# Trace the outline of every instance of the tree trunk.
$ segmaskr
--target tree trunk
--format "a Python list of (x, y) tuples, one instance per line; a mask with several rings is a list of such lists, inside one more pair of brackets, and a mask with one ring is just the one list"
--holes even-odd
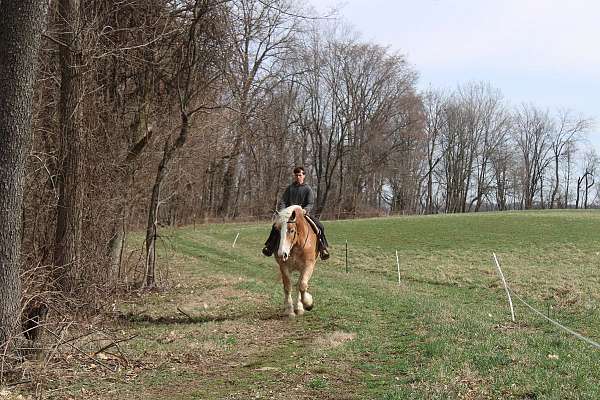
[(37, 63), (37, 55), (45, 23), (48, 3), (45, 1), (21, 0), (0, 2), (0, 55), (0, 91), (1, 95), (0, 100), (0, 346), (7, 341), (12, 334), (19, 318), (21, 287), (19, 272), (21, 241), (24, 170), (31, 139), (31, 133), (33, 86)]
[[(121, 170), (125, 171), (120, 183), (122, 196), (119, 206), (119, 212), (112, 229), (112, 235), (108, 245), (108, 254), (110, 258), (110, 264), (111, 268), (110, 279), (119, 282), (123, 276), (121, 270), (123, 250), (127, 233), (127, 226), (129, 218), (130, 197), (129, 192), (131, 186), (132, 188), (135, 175), (134, 162), (144, 150), (152, 135), (152, 129), (146, 127), (147, 123), (147, 101), (145, 94), (138, 113), (130, 129), (130, 133), (133, 144), (129, 148), (126, 156), (122, 163)], [(146, 89), (143, 93), (147, 93)]]
[[(554, 153), (554, 163), (555, 181), (549, 205), (549, 209), (553, 209), (556, 201), (558, 200), (557, 197), (558, 192), (559, 188), (559, 154)], [(558, 207), (558, 203), (557, 205), (557, 209)]]
[[(110, 259), (110, 266), (111, 268), (110, 279), (119, 282), (121, 278), (121, 263), (126, 233), (126, 222), (127, 218), (125, 214), (122, 214), (115, 222), (113, 229), (113, 235), (110, 240), (108, 246), (108, 251)], [(121, 211), (122, 213), (126, 213), (126, 204)]]
[(426, 210), (426, 214), (433, 214), (433, 179), (431, 171), (428, 175), (427, 182), (427, 193)]
[[(584, 207), (586, 210), (588, 207), (588, 196), (589, 190), (594, 184), (594, 179), (592, 174), (588, 172), (586, 172), (585, 184), (585, 188)], [(591, 183), (589, 183), (589, 179), (591, 179)]]
[(146, 255), (144, 285), (146, 287), (154, 287), (156, 282), (155, 275), (155, 265), (158, 209), (160, 205), (160, 191), (162, 183), (166, 175), (168, 165), (175, 154), (176, 150), (183, 146), (187, 138), (189, 124), (188, 115), (182, 112), (181, 117), (182, 123), (179, 136), (172, 145), (169, 139), (166, 141), (163, 153), (163, 157), (159, 165), (152, 192), (149, 208), (146, 232)]
[(566, 177), (564, 203), (565, 208), (569, 209), (569, 191), (571, 172), (571, 161), (570, 152), (568, 152), (567, 155), (567, 173)]
[(233, 149), (223, 177), (223, 191), (221, 204), (219, 208), (219, 214), (225, 218), (229, 218), (233, 188), (234, 184), (234, 179), (237, 174), (238, 166), (238, 158), (241, 150), (242, 140), (242, 134), (238, 131), (235, 141)]
[(579, 178), (578, 179), (577, 188), (576, 201), (575, 208), (578, 209), (579, 207), (580, 197), (581, 185), (585, 177), (585, 175)]
[(540, 207), (541, 209), (545, 209), (544, 196), (544, 182), (543, 178), (544, 177), (540, 178)]
[(79, 35), (80, 5), (79, 0), (59, 0), (59, 12), (61, 20), (60, 28), (63, 33), (61, 39), (64, 44), (60, 46), (61, 83), (59, 109), (59, 114), (61, 130), (60, 141), (60, 160), (58, 176), (59, 199), (58, 200), (54, 255), (55, 277), (59, 289), (66, 291), (72, 290), (81, 260), (81, 238), (83, 194), (81, 179), (82, 172), (81, 155), (81, 133), (80, 129), (81, 115), (81, 108), (79, 103), (81, 99), (81, 77), (80, 73), (81, 59)]
[(155, 275), (156, 239), (157, 235), (157, 221), (159, 205), (160, 188), (163, 180), (166, 174), (166, 158), (164, 155), (159, 167), (153, 188), (150, 203), (146, 233), (146, 254), (144, 286), (147, 287), (154, 287), (156, 282)]

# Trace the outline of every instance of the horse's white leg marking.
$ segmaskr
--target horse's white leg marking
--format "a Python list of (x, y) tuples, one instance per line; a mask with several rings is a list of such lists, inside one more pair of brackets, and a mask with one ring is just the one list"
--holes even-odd
[(287, 267), (281, 265), (280, 267), (284, 289), (284, 314), (291, 318), (295, 316), (292, 295), (291, 291), (292, 287), (290, 276), (290, 272)]
[(312, 275), (314, 268), (314, 263), (309, 265), (301, 272), (298, 283), (298, 298), (296, 307), (298, 316), (299, 315), (303, 314), (305, 309), (308, 310), (312, 309), (313, 303), (312, 297), (308, 291), (308, 283)]
[(297, 301), (294, 307), (294, 312), (295, 310), (296, 315), (303, 315), (305, 310), (304, 309), (301, 299), (301, 294), (299, 291), (298, 294)]

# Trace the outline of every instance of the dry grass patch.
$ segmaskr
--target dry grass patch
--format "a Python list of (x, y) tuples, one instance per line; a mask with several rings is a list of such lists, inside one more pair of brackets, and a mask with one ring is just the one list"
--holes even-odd
[(226, 307), (232, 303), (245, 303), (257, 306), (267, 303), (269, 297), (244, 290), (236, 289), (230, 286), (223, 286), (198, 293), (191, 293), (178, 299), (182, 305), (190, 309), (217, 310)]
[(353, 341), (356, 337), (356, 333), (350, 333), (336, 330), (336, 331), (328, 333), (322, 336), (317, 337), (314, 341), (315, 346), (322, 349), (336, 348), (342, 345), (347, 342)]

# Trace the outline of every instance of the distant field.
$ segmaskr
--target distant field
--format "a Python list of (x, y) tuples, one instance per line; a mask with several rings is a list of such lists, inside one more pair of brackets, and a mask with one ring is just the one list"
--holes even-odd
[[(315, 301), (314, 311), (292, 321), (280, 317), (282, 291), (273, 260), (259, 254), (268, 233), (269, 224), (233, 224), (192, 227), (162, 233), (162, 276), (168, 271), (169, 290), (146, 295), (120, 307), (128, 319), (118, 327), (127, 335), (139, 335), (122, 346), (134, 366), (103, 378), (80, 371), (69, 382), (57, 382), (74, 398), (199, 399), (469, 399), (492, 398), (533, 399), (597, 399), (600, 395), (600, 350), (565, 333), (515, 301), (517, 323), (511, 323), (506, 296), (491, 259), (496, 251), (511, 288), (538, 309), (593, 340), (600, 341), (600, 213), (583, 211), (545, 211), (428, 216), (325, 222), (331, 246), (332, 259), (318, 264), (310, 289)], [(395, 250), (399, 254), (402, 283), (398, 285)], [(349, 273), (345, 273), (345, 242), (348, 246)], [(231, 245), (239, 232), (236, 247)]]

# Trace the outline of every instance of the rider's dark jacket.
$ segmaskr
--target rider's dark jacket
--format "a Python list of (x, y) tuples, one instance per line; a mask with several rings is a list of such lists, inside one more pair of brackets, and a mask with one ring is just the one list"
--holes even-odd
[(298, 183), (294, 182), (286, 188), (278, 204), (278, 211), (293, 205), (298, 205), (305, 209), (307, 214), (310, 214), (314, 205), (314, 193), (310, 186), (306, 184), (299, 185)]

